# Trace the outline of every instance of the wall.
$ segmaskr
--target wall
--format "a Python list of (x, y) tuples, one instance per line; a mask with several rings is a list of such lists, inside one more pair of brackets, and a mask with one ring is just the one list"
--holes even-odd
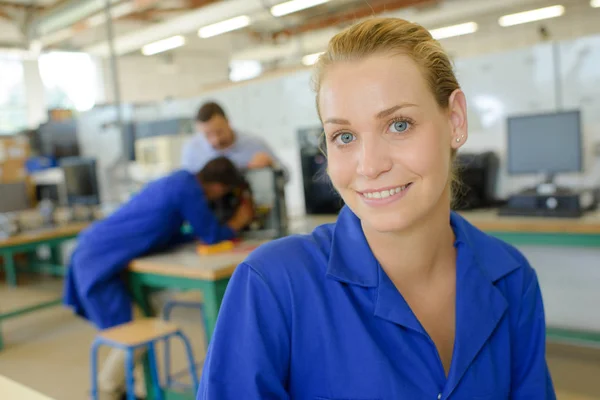
[[(170, 98), (190, 97), (202, 92), (205, 85), (218, 81), (228, 80), (228, 60), (227, 55), (216, 53), (177, 52), (177, 53), (147, 57), (142, 55), (128, 55), (118, 59), (121, 98), (123, 102), (134, 103), (164, 100)], [(104, 102), (112, 102), (114, 98), (113, 82), (109, 61), (102, 61)]]
[[(506, 13), (518, 12), (534, 8), (561, 4), (565, 6), (565, 13), (562, 17), (503, 28), (498, 23), (499, 14), (481, 16), (473, 19), (479, 26), (479, 31), (475, 34), (446, 39), (442, 41), (444, 48), (450, 53), (457, 57), (467, 57), (494, 52), (500, 52), (523, 48), (554, 40), (563, 41), (600, 33), (600, 8), (591, 8), (588, 0), (563, 0), (558, 2), (539, 1), (537, 5), (530, 5), (530, 8), (520, 7), (510, 10), (506, 10)], [(448, 24), (459, 23), (468, 21), (447, 21)], [(542, 26), (547, 34), (540, 33)]]

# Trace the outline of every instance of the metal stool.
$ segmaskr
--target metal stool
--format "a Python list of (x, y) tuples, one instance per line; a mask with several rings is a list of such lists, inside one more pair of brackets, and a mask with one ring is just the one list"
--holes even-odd
[(135, 386), (134, 375), (134, 351), (141, 348), (146, 348), (148, 354), (150, 366), (150, 374), (154, 390), (158, 396), (157, 400), (163, 400), (160, 384), (155, 352), (155, 343), (164, 340), (166, 346), (172, 337), (180, 337), (185, 347), (188, 360), (188, 370), (193, 382), (193, 389), (197, 390), (199, 383), (198, 376), (191, 346), (187, 338), (176, 324), (157, 319), (140, 319), (102, 331), (96, 336), (91, 349), (91, 376), (92, 380), (91, 395), (93, 400), (98, 400), (97, 375), (97, 357), (98, 349), (103, 345), (119, 348), (126, 352), (125, 370), (126, 374), (126, 386), (127, 400), (135, 400), (134, 390)]

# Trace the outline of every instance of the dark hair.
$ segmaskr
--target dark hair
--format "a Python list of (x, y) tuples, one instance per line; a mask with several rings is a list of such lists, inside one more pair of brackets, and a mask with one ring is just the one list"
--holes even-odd
[(197, 176), (201, 183), (205, 184), (210, 183), (220, 183), (233, 188), (243, 183), (244, 181), (242, 174), (238, 168), (227, 158), (223, 156), (220, 156), (208, 162), (197, 174)]
[(228, 119), (223, 109), (220, 105), (215, 102), (207, 102), (202, 105), (198, 111), (196, 117), (196, 122), (207, 122), (211, 119), (216, 116), (221, 116), (226, 119)]

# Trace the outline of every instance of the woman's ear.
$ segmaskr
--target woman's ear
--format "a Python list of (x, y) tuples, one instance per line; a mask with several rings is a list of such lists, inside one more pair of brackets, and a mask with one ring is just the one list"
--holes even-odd
[(448, 108), (449, 112), (449, 120), (451, 128), (451, 146), (454, 150), (460, 148), (466, 141), (468, 137), (468, 130), (467, 107), (465, 94), (461, 89), (457, 89), (450, 95)]

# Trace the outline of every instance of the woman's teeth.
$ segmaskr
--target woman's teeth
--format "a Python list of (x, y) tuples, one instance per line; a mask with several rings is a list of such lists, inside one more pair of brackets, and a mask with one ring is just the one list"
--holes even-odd
[(363, 193), (363, 196), (370, 199), (381, 199), (389, 197), (398, 193), (406, 189), (409, 185), (409, 184), (401, 186), (389, 190), (385, 190), (377, 192), (369, 192)]

